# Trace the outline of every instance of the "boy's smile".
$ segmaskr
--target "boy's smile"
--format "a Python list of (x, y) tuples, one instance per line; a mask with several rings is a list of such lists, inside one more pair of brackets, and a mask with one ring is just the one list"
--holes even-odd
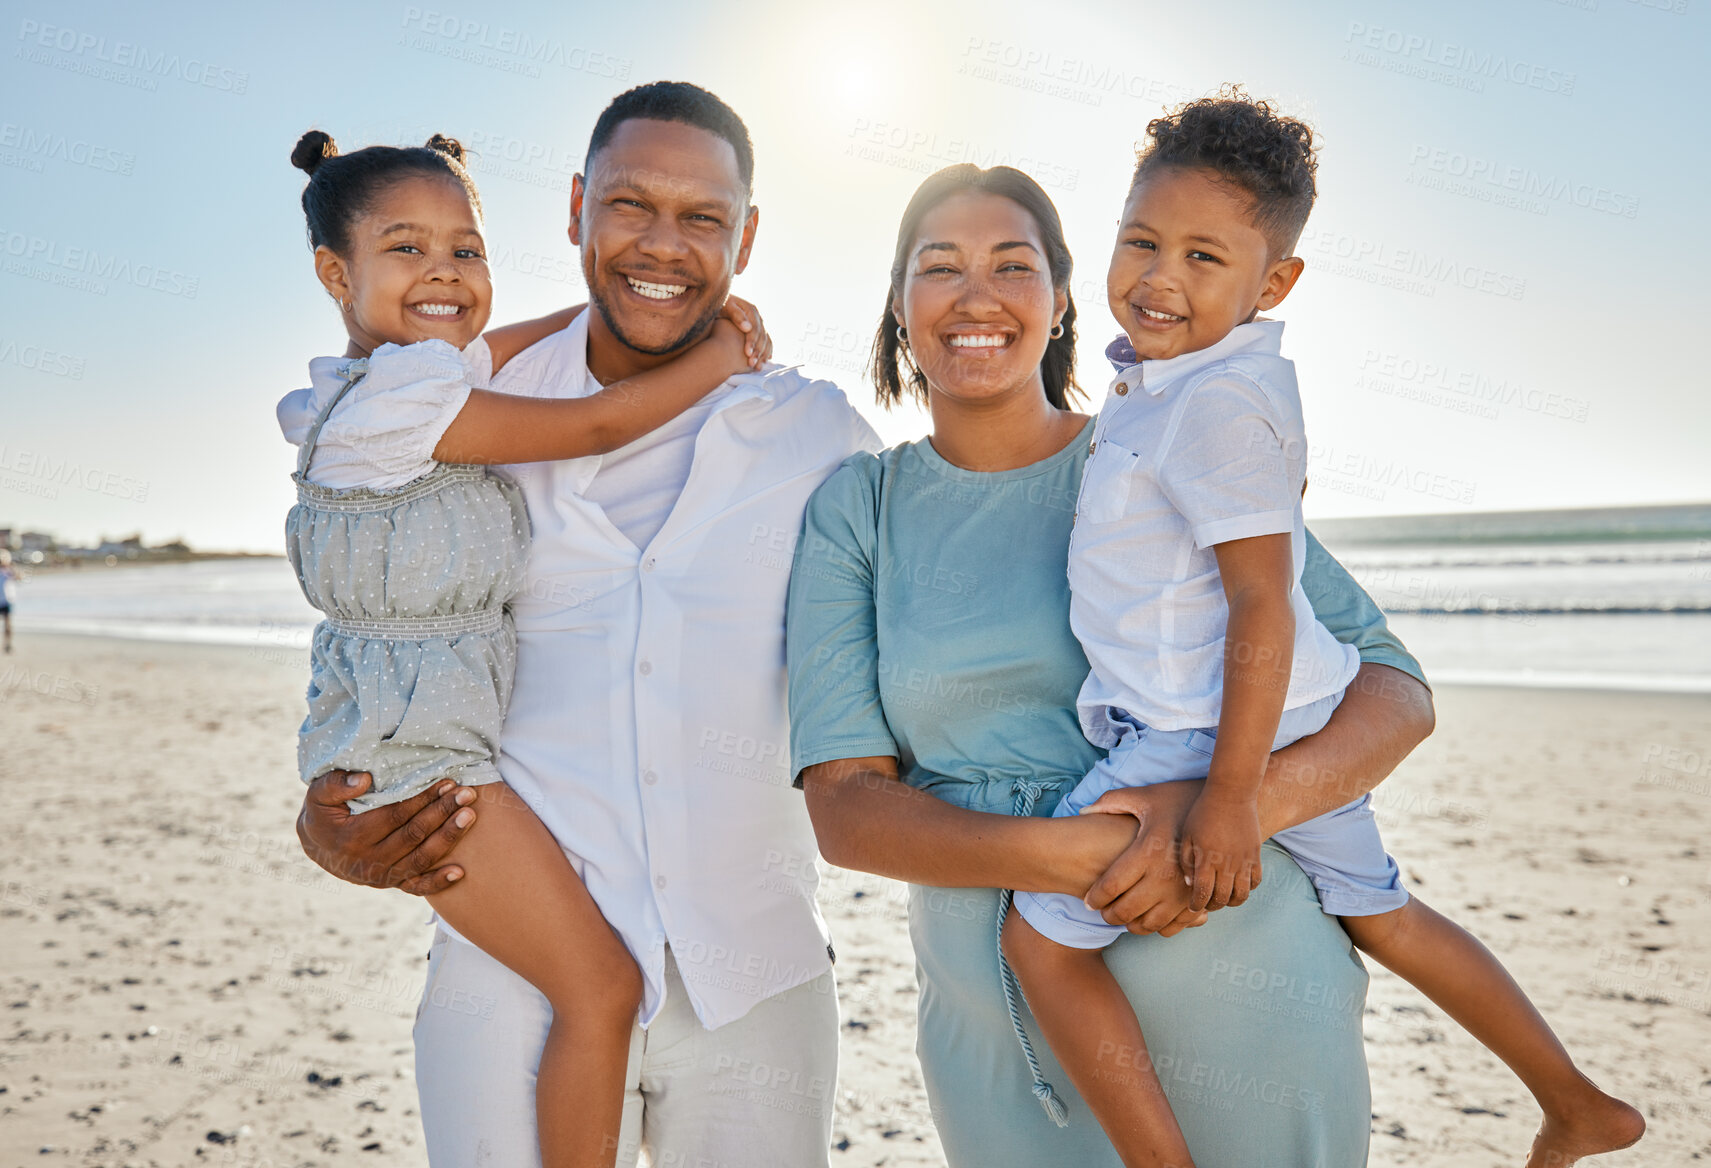
[(1112, 312), (1129, 337), (1138, 360), (1161, 360), (1210, 347), (1254, 314), (1283, 301), (1304, 264), (1294, 257), (1271, 258), (1269, 241), (1252, 219), (1252, 200), (1246, 191), (1206, 169), (1167, 169), (1148, 176), (1133, 189), (1126, 204), (1108, 274), (1108, 300)]

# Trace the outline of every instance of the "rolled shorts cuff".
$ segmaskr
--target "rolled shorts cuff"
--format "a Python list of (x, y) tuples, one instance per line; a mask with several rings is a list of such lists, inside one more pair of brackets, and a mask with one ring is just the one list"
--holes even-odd
[(1083, 903), (1066, 894), (1044, 894), (1018, 891), (1013, 898), (1013, 907), (1032, 928), (1046, 938), (1066, 947), (1084, 950), (1098, 950), (1108, 947), (1128, 931), (1125, 927), (1107, 923)]
[(1348, 890), (1319, 890), (1321, 908), (1326, 914), (1341, 917), (1360, 917), (1381, 915), (1403, 907), (1413, 898), (1405, 888), (1398, 887), (1387, 892), (1372, 892)]

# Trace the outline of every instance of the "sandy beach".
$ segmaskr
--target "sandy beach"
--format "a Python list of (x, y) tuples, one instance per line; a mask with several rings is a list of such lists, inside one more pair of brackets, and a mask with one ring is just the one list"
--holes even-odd
[[(0, 738), (12, 827), (0, 860), (0, 1166), (424, 1165), (409, 1041), (429, 937), (426, 907), (401, 895), (354, 889), (323, 874), (299, 854), (291, 824), (301, 795), (292, 764), (306, 654), (283, 645), (236, 649), (19, 633), (16, 654), (0, 659)], [(1509, 965), (1595, 1080), (1640, 1105), (1652, 1126), (1640, 1147), (1593, 1163), (1679, 1166), (1711, 1154), (1711, 696), (1447, 687), (1439, 691), (1439, 732), (1381, 789), (1381, 822), (1414, 890), (1481, 936)], [(853, 1166), (942, 1164), (913, 1053), (915, 990), (899, 886), (876, 878), (833, 870), (821, 891), (838, 947), (845, 1044), (833, 1162)], [(1529, 1096), (1501, 1065), (1409, 987), (1375, 968), (1364, 1028), (1374, 1090), (1372, 1164), (1440, 1168), (1519, 1164), (1538, 1117)]]

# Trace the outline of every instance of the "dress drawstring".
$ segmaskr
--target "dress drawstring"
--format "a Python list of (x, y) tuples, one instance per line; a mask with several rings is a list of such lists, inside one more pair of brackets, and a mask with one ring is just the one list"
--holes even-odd
[[(1002, 930), (1012, 902), (1013, 890), (1003, 889), (999, 891), (997, 918), (998, 956), (1000, 977), (1009, 1016), (1032, 1077), (1032, 1091), (1047, 1113), (1060, 1128), (1068, 1126), (1068, 1110), (1050, 1084), (1044, 1080), (1035, 1051), (1023, 1025), (1019, 1007), (1022, 991), (1012, 970), (1002, 951)], [(1012, 816), (1030, 816), (1044, 787), (1041, 783), (1029, 780), (1016, 780)]]
[(320, 433), (337, 405), (358, 382), (367, 374), (369, 362), (365, 357), (347, 362), (341, 370), (345, 382), (319, 411), (313, 420), (299, 452), (296, 473), (293, 477), (301, 484), (307, 482), (307, 475)]

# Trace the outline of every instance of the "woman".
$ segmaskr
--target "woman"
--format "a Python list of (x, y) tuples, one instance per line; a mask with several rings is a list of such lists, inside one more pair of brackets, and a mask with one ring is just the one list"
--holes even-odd
[[(1136, 1009), (1163, 1085), (1196, 1158), (1206, 1164), (1341, 1166), (1365, 1162), (1370, 1108), (1360, 1026), (1367, 977), (1342, 930), (1321, 912), (1307, 879), (1281, 849), (1267, 843), (1264, 883), (1246, 906), (1206, 917), (1189, 913), (1173, 846), (1197, 782), (1113, 793), (1099, 808), (1124, 814), (1043, 819), (1099, 756), (1078, 727), (1073, 701), (1088, 665), (1068, 626), (1067, 545), (1092, 421), (1067, 407), (1073, 383), (1075, 310), (1067, 291), (1072, 266), (1055, 209), (1038, 185), (1015, 169), (960, 166), (935, 173), (913, 197), (901, 225), (873, 370), (886, 406), (910, 389), (931, 411), (930, 438), (848, 461), (810, 500), (791, 586), (788, 631), (794, 763), (826, 859), (911, 882), (910, 921), (921, 989), (918, 1051), (941, 1140), (952, 1165), (1116, 1165), (1116, 1154), (1050, 1054), (1018, 995), (1010, 997), (1038, 1055), (1038, 1074), (1015, 1036), (995, 940), (1010, 889), (1050, 890), (1082, 895), (1137, 931), (1105, 956)], [(1322, 622), (1362, 652), (1363, 670), (1327, 728), (1274, 756), (1261, 811), (1268, 834), (1308, 819), (1376, 785), (1431, 728), (1430, 701), (1417, 667), (1349, 576), (1315, 543), (1303, 583)], [(1060, 1128), (1032, 1101), (1043, 1078), (1069, 1106), (1069, 1126)], [(1136, 1052), (1111, 1049), (1108, 1073), (1122, 1076)]]

